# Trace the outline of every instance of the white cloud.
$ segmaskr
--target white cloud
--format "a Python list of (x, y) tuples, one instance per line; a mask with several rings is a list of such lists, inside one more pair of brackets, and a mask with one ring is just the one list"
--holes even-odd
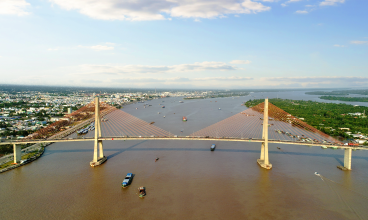
[(72, 50), (80, 48), (96, 50), (95, 51), (113, 50), (114, 50), (116, 45), (115, 43), (106, 42), (105, 45), (101, 45), (87, 46), (79, 45), (76, 47), (60, 47), (50, 48), (47, 50), (52, 51), (68, 50)]
[(55, 51), (64, 50), (67, 48), (60, 47), (56, 47), (54, 48), (48, 48), (48, 51)]
[(334, 47), (346, 47), (343, 45), (335, 44)]
[(368, 46), (368, 41), (352, 41), (349, 43), (354, 44), (367, 44)]
[(161, 20), (166, 19), (164, 15), (168, 15), (170, 17), (197, 18), (211, 18), (220, 17), (229, 14), (246, 14), (262, 12), (270, 10), (270, 8), (261, 3), (250, 0), (214, 0), (210, 1), (206, 0), (154, 0), (137, 0), (133, 1), (111, 0), (98, 1), (94, 0), (49, 0), (64, 9), (69, 10), (77, 10), (81, 13), (95, 19), (108, 20)]
[(234, 60), (229, 63), (234, 64), (249, 64), (252, 62), (248, 60)]
[(301, 14), (306, 14), (309, 12), (305, 10), (298, 10), (294, 13)]
[(145, 74), (149, 73), (154, 74), (170, 73), (181, 72), (209, 71), (214, 70), (221, 71), (225, 71), (238, 70), (238, 68), (234, 66), (229, 65), (223, 62), (210, 62), (207, 61), (203, 62), (197, 62), (193, 64), (183, 64), (167, 66), (163, 65), (164, 66), (137, 65), (110, 65), (112, 64), (101, 65), (87, 64), (79, 66), (79, 71), (82, 75), (85, 74), (106, 74), (110, 75), (129, 74), (135, 73), (136, 74)]
[(325, 0), (319, 4), (321, 5), (319, 6), (329, 6), (334, 5), (338, 3), (343, 3), (346, 1), (344, 0)]
[(111, 46), (102, 45), (88, 46), (82, 46), (80, 45), (77, 47), (82, 48), (91, 49), (97, 51), (109, 50), (113, 50), (115, 48)]
[(281, 4), (282, 7), (284, 7), (288, 6), (289, 3), (293, 3), (298, 2), (303, 0), (290, 0), (288, 1), (287, 1)]
[(29, 3), (24, 0), (0, 0), (0, 14), (15, 15), (22, 16), (27, 15), (30, 13), (25, 10), (31, 5)]
[(343, 77), (335, 76), (333, 77), (277, 77), (261, 78), (262, 81), (282, 82), (286, 82), (299, 83), (311, 85), (312, 84), (322, 84), (341, 83), (350, 84), (354, 83), (358, 84), (363, 83), (367, 83), (368, 81), (368, 77)]
[(244, 81), (253, 80), (253, 78), (249, 77), (229, 76), (231, 77), (213, 77), (193, 78), (180, 77), (166, 78), (154, 78), (140, 77), (130, 78), (116, 79), (112, 80), (115, 81), (120, 82), (118, 81), (127, 82), (148, 82), (152, 83), (161, 82), (171, 82), (169, 83), (176, 82), (174, 83), (198, 82), (207, 81), (205, 82), (212, 81)]

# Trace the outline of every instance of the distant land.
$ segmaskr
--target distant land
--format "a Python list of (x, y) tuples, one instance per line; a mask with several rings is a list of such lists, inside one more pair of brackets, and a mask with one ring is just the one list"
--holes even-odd
[(364, 89), (360, 90), (338, 90), (329, 92), (323, 91), (319, 91), (305, 92), (305, 94), (312, 95), (346, 95), (353, 94), (368, 95), (368, 90)]
[(331, 91), (331, 89), (319, 88), (305, 88), (283, 89), (252, 89), (248, 88), (240, 89), (219, 89), (215, 88), (211, 89), (195, 88), (190, 89), (164, 88), (132, 88), (126, 87), (122, 88), (110, 87), (76, 87), (64, 86), (42, 85), (26, 85), (4, 84), (0, 84), (0, 91), (12, 93), (13, 92), (18, 92), (33, 91), (55, 93), (65, 93), (67, 94), (76, 92), (91, 93), (126, 93), (133, 92), (131, 93), (142, 92), (155, 92), (159, 93), (164, 92), (183, 92), (200, 91), (231, 92), (235, 93), (250, 92), (276, 92), (299, 91), (311, 91), (305, 94), (314, 95), (336, 95), (332, 93), (339, 92), (335, 94), (338, 95), (359, 94), (368, 95), (368, 89), (356, 90), (349, 90), (338, 88), (332, 88), (337, 91), (327, 92), (322, 90), (326, 90)]

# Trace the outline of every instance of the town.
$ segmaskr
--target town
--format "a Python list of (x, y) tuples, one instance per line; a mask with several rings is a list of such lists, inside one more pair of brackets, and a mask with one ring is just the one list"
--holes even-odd
[(64, 116), (73, 112), (91, 102), (95, 96), (99, 96), (101, 101), (117, 108), (121, 108), (125, 105), (138, 102), (143, 102), (147, 100), (169, 97), (183, 97), (183, 99), (190, 99), (222, 97), (245, 95), (250, 94), (246, 92), (214, 91), (133, 91), (115, 92), (117, 91), (97, 92), (93, 92), (93, 90), (73, 88), (72, 89), (56, 91), (39, 91), (39, 88), (34, 88), (34, 90), (26, 90), (17, 88), (13, 89), (2, 89), (0, 86), (0, 140), (9, 139), (22, 139), (40, 129), (45, 127), (54, 122), (61, 120), (65, 120)]

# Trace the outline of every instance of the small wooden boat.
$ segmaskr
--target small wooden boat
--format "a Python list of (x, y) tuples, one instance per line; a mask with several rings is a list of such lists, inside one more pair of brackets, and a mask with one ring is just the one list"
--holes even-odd
[(214, 144), (212, 144), (210, 149), (212, 150), (210, 151), (214, 151), (216, 147), (216, 145)]
[(143, 197), (146, 196), (146, 191), (145, 187), (142, 186), (138, 188), (139, 193), (139, 197), (141, 198), (145, 198)]

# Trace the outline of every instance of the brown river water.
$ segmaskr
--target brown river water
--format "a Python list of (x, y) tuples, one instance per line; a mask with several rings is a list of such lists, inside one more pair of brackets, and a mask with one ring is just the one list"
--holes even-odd
[[(57, 143), (47, 147), (44, 155), (37, 160), (20, 168), (0, 174), (0, 219), (368, 219), (368, 151), (353, 151), (352, 171), (341, 171), (335, 167), (342, 164), (344, 151), (304, 146), (270, 144), (269, 157), (273, 166), (273, 170), (265, 170), (259, 167), (256, 162), (260, 153), (260, 143), (168, 140), (140, 141), (104, 141), (104, 152), (108, 159), (103, 165), (93, 168), (88, 165), (93, 155), (93, 142)], [(193, 100), (178, 104), (179, 98), (170, 98), (145, 102), (153, 105), (144, 109), (142, 103), (125, 106), (124, 111), (148, 122), (155, 121), (155, 126), (179, 135), (186, 135), (199, 130), (228, 117), (245, 109), (241, 104), (250, 97), (203, 100)], [(122, 189), (121, 182), (129, 171), (135, 174), (132, 184), (128, 188)], [(147, 188), (147, 196), (141, 200), (137, 194), (139, 185)], [(213, 153), (209, 148), (213, 143), (218, 146)], [(159, 105), (164, 99), (166, 108), (162, 110)], [(188, 116), (186, 124), (180, 120), (182, 116)], [(317, 177), (314, 172), (320, 173), (324, 178)], [(155, 157), (161, 158), (155, 163)]]

